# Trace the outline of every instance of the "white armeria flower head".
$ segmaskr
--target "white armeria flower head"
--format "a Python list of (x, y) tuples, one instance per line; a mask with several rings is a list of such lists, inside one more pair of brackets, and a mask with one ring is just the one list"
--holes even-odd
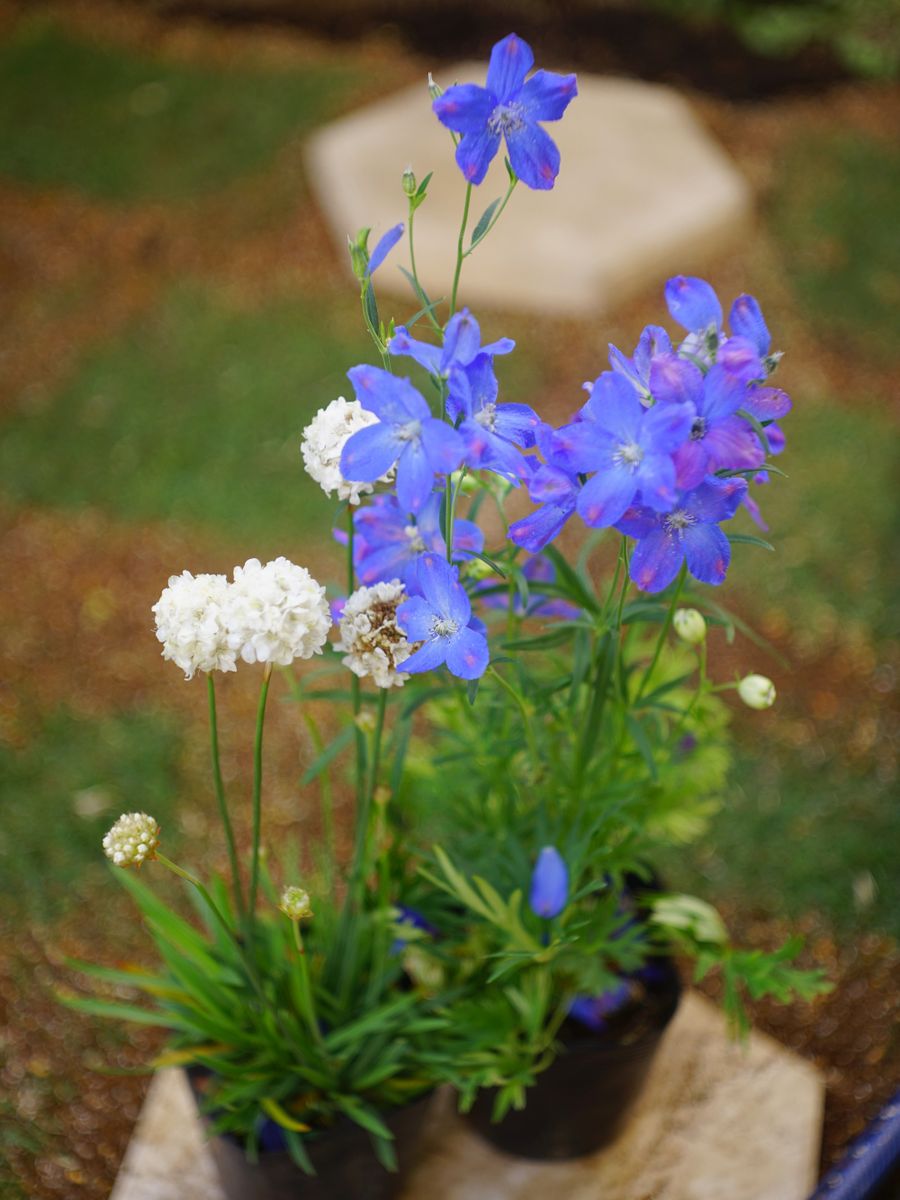
[(340, 639), (335, 649), (345, 655), (344, 664), (360, 678), (371, 677), (378, 688), (401, 687), (409, 677), (397, 669), (413, 652), (414, 646), (407, 641), (405, 633), (397, 624), (397, 606), (407, 598), (403, 584), (396, 580), (389, 582), (380, 582), (370, 587), (359, 587), (347, 600), (340, 619)]
[(163, 644), (162, 656), (178, 665), (190, 680), (197, 670), (208, 672), (213, 670), (232, 671), (236, 669), (234, 652), (230, 645), (227, 624), (230, 590), (225, 575), (207, 574), (193, 575), (185, 570), (181, 575), (171, 576), (157, 603), (150, 609), (155, 615), (157, 639)]
[[(376, 423), (378, 418), (363, 408), (357, 400), (349, 401), (339, 396), (325, 408), (319, 410), (312, 422), (302, 432), (301, 451), (306, 471), (329, 496), (333, 495), (354, 505), (358, 505), (362, 496), (374, 491), (374, 483), (347, 481), (340, 472), (341, 454), (348, 439), (358, 431)], [(392, 477), (390, 472), (378, 482), (389, 482)]]
[(293, 564), (283, 556), (262, 565), (258, 559), (250, 559), (241, 567), (236, 565), (230, 590), (227, 622), (231, 649), (246, 663), (258, 662), (286, 666), (298, 658), (305, 659), (321, 652), (332, 622), (324, 587), (313, 578), (306, 568)]
[(116, 866), (140, 866), (144, 861), (155, 858), (155, 850), (159, 843), (160, 828), (155, 819), (144, 812), (135, 812), (121, 815), (103, 839), (102, 844), (105, 854)]
[(313, 916), (309, 895), (305, 889), (295, 885), (291, 885), (284, 888), (279, 906), (280, 910), (292, 920), (298, 921), (308, 919)]

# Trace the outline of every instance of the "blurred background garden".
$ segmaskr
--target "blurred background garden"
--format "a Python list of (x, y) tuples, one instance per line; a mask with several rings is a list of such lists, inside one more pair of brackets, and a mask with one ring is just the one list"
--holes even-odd
[[(204, 694), (160, 660), (149, 610), (171, 572), (228, 570), (249, 556), (287, 555), (323, 578), (333, 574), (332, 505), (300, 468), (299, 432), (316, 410), (347, 389), (344, 370), (368, 356), (353, 285), (309, 190), (303, 145), (324, 122), (489, 46), (514, 27), (549, 66), (650, 79), (677, 87), (753, 187), (756, 215), (749, 235), (707, 271), (721, 295), (757, 294), (786, 357), (778, 380), (794, 396), (787, 451), (766, 512), (776, 553), (739, 545), (742, 564), (723, 597), (769, 644), (715, 645), (716, 674), (759, 669), (776, 680), (780, 700), (767, 714), (738, 713), (739, 758), (722, 811), (699, 847), (663, 865), (667, 879), (716, 901), (745, 941), (769, 947), (797, 927), (807, 935), (807, 958), (827, 968), (838, 987), (814, 1008), (758, 1007), (758, 1023), (824, 1067), (829, 1090), (824, 1159), (830, 1160), (899, 1084), (900, 811), (896, 790), (897, 436), (900, 357), (900, 9), (896, 0), (764, 3), (581, 0), (443, 5), (405, 0), (345, 0), (330, 6), (300, 0), (15, 4), (0, 0), (0, 535), (2, 542), (0, 736), (0, 1193), (14, 1197), (107, 1196), (140, 1103), (145, 1079), (134, 1072), (156, 1045), (153, 1033), (130, 1034), (60, 1008), (54, 993), (73, 984), (65, 956), (137, 961), (146, 950), (127, 897), (108, 878), (99, 838), (120, 811), (148, 809), (185, 861), (209, 863), (214, 803), (207, 776)], [(486, 337), (532, 335), (501, 375), (505, 391), (557, 421), (580, 405), (580, 383), (603, 370), (608, 341), (630, 348), (646, 321), (664, 321), (659, 284), (623, 307), (582, 320), (481, 313)], [(311, 751), (290, 707), (279, 705), (270, 749), (272, 826), (302, 839), (309, 829), (297, 788)], [(254, 682), (235, 677), (222, 689), (225, 725), (245, 732)], [(239, 788), (248, 747), (231, 745), (225, 772)]]

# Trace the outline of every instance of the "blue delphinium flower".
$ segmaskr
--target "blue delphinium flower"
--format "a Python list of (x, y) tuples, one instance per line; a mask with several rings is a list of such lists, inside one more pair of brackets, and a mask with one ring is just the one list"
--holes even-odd
[(746, 382), (765, 378), (775, 360), (766, 361), (770, 345), (769, 333), (757, 301), (750, 295), (741, 295), (734, 301), (729, 316), (731, 336), (724, 331), (722, 307), (714, 289), (707, 281), (694, 277), (676, 276), (666, 282), (665, 295), (670, 314), (689, 333), (679, 348), (679, 353), (706, 367), (715, 362)]
[(721, 469), (743, 470), (757, 468), (765, 460), (765, 454), (750, 424), (736, 412), (746, 406), (753, 389), (718, 362), (706, 374), (685, 361), (676, 379), (657, 380), (657, 407), (678, 407), (691, 412), (693, 416), (688, 428), (688, 435), (675, 454), (678, 485), (685, 490), (695, 487), (709, 474)]
[(539, 70), (529, 79), (524, 78), (535, 62), (530, 47), (513, 33), (493, 46), (485, 88), (472, 84), (454, 85), (433, 101), (433, 108), (440, 121), (451, 130), (462, 135), (456, 150), (456, 160), (465, 178), (472, 184), (481, 184), (504, 136), (513, 171), (529, 188), (544, 190), (552, 188), (559, 171), (560, 159), (558, 148), (538, 122), (559, 120), (577, 93), (576, 77)]
[(672, 355), (672, 344), (668, 333), (663, 327), (649, 324), (642, 332), (632, 357), (628, 357), (614, 345), (609, 344), (609, 359), (612, 369), (629, 380), (644, 402), (650, 403), (652, 398), (651, 375), (654, 365), (661, 355)]
[(414, 585), (418, 593), (398, 606), (397, 619), (409, 642), (423, 643), (403, 664), (403, 672), (414, 674), (435, 669), (445, 663), (452, 674), (464, 679), (480, 678), (488, 666), (489, 653), (487, 640), (481, 628), (472, 628), (471, 606), (468, 595), (458, 580), (456, 569), (436, 554), (424, 554), (417, 560)]
[[(379, 581), (404, 580), (409, 567), (423, 552), (430, 551), (446, 557), (446, 547), (440, 524), (442, 494), (434, 492), (413, 520), (391, 494), (374, 496), (370, 504), (354, 512), (354, 564), (360, 583), (368, 587)], [(458, 517), (454, 522), (454, 559), (463, 558), (472, 553), (480, 553), (484, 546), (484, 533), (474, 522)]]
[(630, 982), (623, 980), (620, 984), (596, 997), (586, 996), (577, 996), (571, 1003), (567, 1015), (595, 1032), (602, 1032), (606, 1029), (609, 1019), (626, 1007), (633, 995), (633, 989)]
[(408, 380), (372, 366), (358, 366), (347, 372), (362, 408), (375, 414), (379, 422), (355, 432), (348, 440), (341, 455), (340, 470), (346, 480), (375, 482), (396, 464), (396, 492), (403, 509), (416, 514), (423, 506), (433, 490), (435, 474), (449, 474), (459, 465), (464, 449), (460, 435), (446, 423), (432, 417), (428, 404)]
[(451, 373), (447, 411), (455, 421), (462, 417), (457, 426), (465, 444), (465, 463), (475, 469), (489, 469), (516, 483), (528, 473), (520, 450), (535, 446), (535, 432), (542, 424), (535, 411), (525, 404), (497, 403), (498, 385), (490, 353), (481, 353), (465, 368), (455, 368)]
[(739, 477), (720, 479), (709, 477), (698, 487), (682, 496), (668, 513), (663, 514), (646, 507), (636, 507), (627, 511), (616, 527), (621, 532), (636, 539), (637, 543), (630, 560), (629, 569), (631, 578), (642, 590), (652, 593), (660, 592), (674, 580), (683, 562), (694, 577), (704, 583), (721, 584), (725, 578), (731, 555), (730, 543), (718, 524), (732, 517), (747, 491), (747, 482)]
[(539, 507), (510, 526), (508, 536), (514, 544), (532, 553), (537, 553), (555, 539), (575, 511), (581, 484), (577, 473), (566, 457), (556, 452), (553, 445), (554, 430), (543, 424), (536, 434), (536, 442), (545, 461), (541, 463), (526, 459), (531, 472), (527, 482), (529, 496)]
[(568, 902), (569, 882), (569, 874), (567, 865), (557, 849), (552, 846), (545, 846), (540, 852), (532, 873), (529, 900), (530, 907), (537, 916), (546, 919), (554, 918), (562, 912)]
[(639, 493), (643, 504), (662, 512), (670, 510), (676, 496), (676, 472), (672, 456), (690, 433), (695, 413), (689, 404), (657, 404), (649, 409), (644, 407), (634, 389), (622, 376), (610, 371), (603, 374), (597, 379), (582, 413), (583, 419), (562, 428), (553, 439), (556, 451), (577, 473), (596, 472), (584, 485), (577, 499), (577, 510), (587, 524), (594, 527), (605, 527), (615, 524)]
[(506, 354), (514, 349), (515, 343), (512, 339), (502, 338), (485, 346), (481, 345), (480, 327), (476, 319), (467, 309), (463, 309), (449, 320), (443, 332), (443, 342), (440, 346), (414, 338), (404, 326), (398, 326), (388, 345), (390, 355), (410, 357), (435, 377), (449, 380), (454, 369), (467, 366), (480, 355), (492, 356)]

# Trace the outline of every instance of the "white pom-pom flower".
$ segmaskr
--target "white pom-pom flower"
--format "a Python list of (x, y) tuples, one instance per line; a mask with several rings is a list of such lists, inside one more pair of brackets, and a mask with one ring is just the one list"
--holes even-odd
[(145, 861), (155, 857), (155, 850), (159, 843), (159, 826), (154, 818), (143, 812), (135, 812), (121, 815), (103, 839), (102, 844), (105, 854), (115, 865), (124, 867), (139, 866)]
[(307, 891), (297, 885), (291, 885), (284, 888), (279, 906), (280, 910), (292, 920), (298, 921), (308, 919), (313, 916), (310, 899)]
[[(348, 439), (358, 431), (376, 423), (378, 418), (363, 408), (357, 400), (349, 401), (339, 396), (325, 408), (319, 410), (312, 422), (302, 432), (301, 451), (306, 471), (329, 496), (335, 495), (353, 505), (359, 504), (362, 496), (374, 491), (374, 483), (345, 480), (340, 471), (341, 454)], [(377, 482), (389, 482), (392, 477), (390, 473)]]
[(397, 624), (397, 606), (408, 597), (401, 582), (396, 580), (389, 582), (380, 582), (370, 587), (361, 587), (351, 594), (344, 607), (339, 626), (340, 640), (336, 646), (337, 651), (344, 654), (344, 664), (360, 678), (370, 677), (379, 688), (402, 686), (409, 677), (397, 669), (411, 654), (415, 646), (408, 642), (405, 633)]
[(285, 666), (298, 658), (305, 659), (321, 652), (332, 622), (324, 587), (317, 582), (305, 568), (294, 564), (283, 556), (263, 565), (256, 558), (234, 568), (234, 581), (230, 588), (227, 619), (229, 643), (234, 653), (247, 663), (259, 662)]
[(157, 639), (163, 644), (162, 657), (175, 663), (184, 671), (187, 679), (191, 679), (197, 670), (208, 672), (215, 670), (232, 671), (236, 669), (235, 654), (230, 642), (227, 623), (230, 594), (229, 585), (224, 575), (202, 574), (195, 576), (185, 570), (181, 575), (171, 577), (159, 600), (150, 610), (155, 614)]

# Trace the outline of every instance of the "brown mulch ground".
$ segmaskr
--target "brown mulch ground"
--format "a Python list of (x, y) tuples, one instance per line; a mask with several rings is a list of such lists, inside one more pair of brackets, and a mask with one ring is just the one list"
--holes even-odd
[[(276, 226), (259, 222), (259, 192), (266, 180), (255, 179), (244, 194), (210, 200), (183, 213), (141, 205), (115, 211), (59, 191), (40, 195), (0, 185), (3, 354), (0, 358), (0, 404), (22, 403), (65, 378), (86, 346), (110, 335), (153, 304), (170, 282), (187, 274), (214, 279), (252, 303), (314, 282), (335, 286), (342, 272), (314, 206), (301, 202)], [(6, 582), (0, 593), (0, 738), (12, 747), (27, 742), (41, 715), (65, 703), (91, 716), (146, 702), (176, 711), (194, 737), (184, 777), (205, 796), (207, 787), (203, 700), (155, 656), (146, 613), (171, 567), (203, 558), (208, 570), (230, 569), (234, 561), (227, 545), (202, 544), (193, 532), (159, 526), (123, 527), (101, 515), (0, 511), (0, 537)], [(60, 1008), (53, 995), (64, 954), (113, 962), (142, 953), (142, 940), (119, 902), (104, 900), (102, 911), (75, 911), (50, 930), (8, 930), (0, 956), (0, 1097), (12, 1097), (23, 1144), (6, 1148), (28, 1197), (107, 1196), (146, 1086), (140, 1076), (107, 1074), (110, 1064), (124, 1073), (138, 1068), (158, 1043), (155, 1034), (105, 1030)], [(838, 983), (834, 993), (806, 1006), (755, 1005), (756, 1024), (823, 1067), (828, 1090), (823, 1161), (830, 1162), (900, 1083), (897, 1019), (900, 1006), (900, 955), (895, 944), (874, 934), (842, 946), (813, 915), (805, 923), (810, 953)], [(880, 715), (878, 696), (868, 685), (875, 663), (869, 647), (857, 643), (803, 644), (773, 615), (765, 631), (795, 664), (790, 691), (810, 694), (810, 712), (787, 717), (778, 736), (840, 738), (849, 756), (869, 754)], [(766, 193), (777, 156), (797, 119), (891, 134), (900, 122), (900, 92), (842, 86), (824, 95), (737, 108), (709, 99), (697, 100), (703, 117), (729, 147), (758, 191)], [(168, 54), (227, 62), (246, 34), (161, 23), (143, 12), (81, 3), (67, 7), (68, 19)], [(890, 397), (897, 389), (887, 371), (814, 346), (802, 326), (784, 328), (793, 377), (839, 384), (853, 373), (854, 394)], [(268, 737), (272, 820), (288, 827), (296, 819), (294, 791), (298, 763), (309, 751), (287, 707), (275, 705)], [(545, 353), (572, 377), (572, 357), (588, 366), (608, 339), (628, 341), (647, 311), (643, 298), (607, 320), (601, 333), (574, 322), (557, 322), (547, 329)], [(760, 232), (752, 254), (721, 263), (716, 276), (726, 290), (739, 291), (753, 277), (775, 281), (774, 252)], [(390, 61), (394, 87), (422, 74), (427, 64), (397, 54), (388, 34), (350, 51), (380, 67)], [(277, 62), (300, 61), (335, 51), (309, 38), (255, 34), (255, 50)], [(733, 929), (749, 944), (774, 945), (789, 932), (781, 922), (728, 912)], [(223, 723), (246, 726), (256, 696), (235, 679), (223, 692)], [(60, 284), (78, 285), (78, 301), (61, 313), (47, 298)], [(288, 155), (271, 169), (279, 184), (302, 175), (299, 159)], [(246, 768), (246, 753), (226, 756), (226, 776), (237, 781)], [(29, 1124), (42, 1130), (50, 1148), (37, 1153), (26, 1136)], [(570, 395), (545, 395), (545, 410), (570, 407)], [(0, 3), (0, 28), (20, 6)], [(204, 803), (196, 803), (197, 833), (205, 833)], [(791, 306), (775, 295), (770, 306), (781, 317)], [(775, 732), (761, 717), (760, 736)]]

